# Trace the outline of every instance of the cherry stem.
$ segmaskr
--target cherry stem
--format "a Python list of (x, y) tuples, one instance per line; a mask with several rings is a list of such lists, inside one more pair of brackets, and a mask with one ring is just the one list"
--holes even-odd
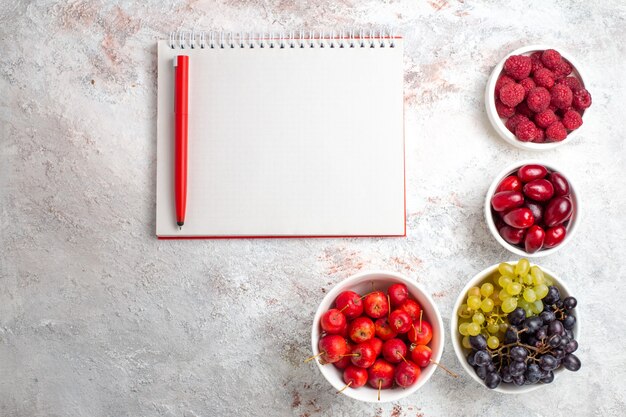
[(387, 294), (388, 308), (388, 320), (390, 323), (390, 315), (391, 311), (390, 298), (389, 294)]
[(380, 397), (382, 385), (382, 380), (379, 380), (378, 393), (378, 401), (380, 401)]
[(354, 353), (349, 353), (351, 354), (345, 354), (340, 356), (343, 357), (353, 357), (355, 356), (360, 357), (361, 355), (362, 354)]
[(421, 334), (422, 330), (422, 324), (423, 310), (421, 310), (420, 313), (419, 331)]
[(409, 363), (406, 359), (401, 353), (400, 356), (404, 362), (408, 365)]
[(306, 359), (305, 359), (304, 363), (306, 363), (326, 353), (327, 352), (323, 351), (321, 352), (316, 355), (310, 357)]
[(337, 390), (337, 394), (338, 394), (342, 392), (347, 388), (350, 387), (353, 381), (349, 381), (351, 382), (348, 382), (348, 384), (346, 384), (343, 388), (338, 391)]
[(431, 359), (430, 358), (430, 362), (436, 365), (436, 366), (440, 367), (450, 375), (455, 378), (458, 378), (458, 375), (454, 373), (441, 364)]

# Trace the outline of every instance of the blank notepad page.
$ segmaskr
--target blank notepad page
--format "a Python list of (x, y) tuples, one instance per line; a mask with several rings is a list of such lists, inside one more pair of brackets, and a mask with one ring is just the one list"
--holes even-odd
[[(157, 214), (156, 231), (159, 237), (318, 236), (403, 236), (405, 232), (402, 39), (395, 39), (394, 47), (331, 47), (172, 49), (167, 41), (158, 42)], [(174, 202), (174, 60), (177, 55), (189, 55), (189, 121), (187, 214), (182, 231), (176, 226)]]

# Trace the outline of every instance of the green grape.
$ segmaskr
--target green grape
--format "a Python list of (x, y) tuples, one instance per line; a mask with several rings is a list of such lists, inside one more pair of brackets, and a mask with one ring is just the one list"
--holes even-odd
[(520, 259), (515, 267), (515, 274), (522, 277), (528, 274), (530, 270), (530, 265), (529, 261), (525, 258), (521, 258), (523, 259)]
[(544, 306), (542, 301), (540, 300), (535, 300), (531, 305), (531, 309), (537, 314), (541, 313), (543, 310)]
[(538, 285), (543, 284), (545, 280), (543, 272), (538, 266), (533, 266), (531, 269), (531, 275), (533, 279), (533, 284)]
[(519, 300), (518, 301), (518, 307), (520, 307), (526, 310), (530, 309), (530, 303), (524, 299), (523, 298)]
[(478, 287), (471, 287), (468, 291), (468, 297), (471, 296), (480, 296), (480, 288)]
[(498, 273), (494, 273), (491, 277), (491, 279), (492, 283), (496, 286), (499, 286), (499, 278), (502, 276)]
[(521, 280), (522, 283), (527, 285), (531, 285), (533, 281), (533, 279), (531, 275), (525, 275)]
[(508, 329), (508, 325), (505, 323), (501, 323), (500, 325), (499, 323), (499, 328), (500, 332), (504, 333)]
[(511, 297), (511, 295), (507, 293), (505, 289), (501, 289), (499, 293), (498, 298), (503, 302), (507, 299)]
[(464, 336), (462, 340), (462, 346), (467, 349), (470, 349), (471, 347), (470, 341), (469, 340), (469, 336)]
[(469, 307), (468, 308), (467, 304), (462, 304), (459, 309), (458, 316), (464, 318), (469, 318), (471, 317), (471, 313)]
[(499, 292), (498, 294), (494, 294), (491, 298), (493, 300), (494, 304), (494, 308), (501, 305), (502, 301), (499, 297)]
[(467, 300), (467, 304), (470, 309), (472, 310), (476, 310), (480, 308), (481, 304), (481, 298), (478, 296), (469, 296)]
[(498, 332), (500, 328), (500, 326), (496, 323), (489, 323), (487, 327), (487, 331), (492, 334), (494, 334)]
[(500, 343), (498, 337), (494, 336), (490, 336), (487, 340), (487, 344), (490, 349), (497, 349)]
[(523, 298), (530, 303), (533, 303), (537, 298), (536, 294), (534, 290), (530, 288), (526, 288), (523, 293)]
[(488, 283), (481, 284), (483, 285), (480, 288), (480, 294), (484, 296), (485, 297), (489, 297), (494, 291), (494, 286), (490, 283), (486, 282)]
[(516, 297), (510, 297), (503, 301), (502, 308), (503, 312), (508, 313), (512, 311), (517, 307), (517, 303), (518, 301)]
[(478, 312), (474, 314), (472, 318), (473, 323), (475, 323), (479, 325), (481, 325), (484, 323), (485, 319), (484, 315), (482, 313)]
[(459, 327), (459, 332), (461, 335), (466, 336), (468, 335), (467, 330), (467, 326), (468, 328), (469, 323), (461, 323)]
[(531, 317), (531, 316), (535, 315), (531, 308), (527, 309), (525, 309), (525, 313), (527, 317)]
[(486, 298), (482, 301), (481, 305), (481, 309), (482, 311), (487, 313), (492, 311), (494, 307), (495, 303), (494, 302), (491, 298)]
[(506, 292), (511, 295), (516, 295), (520, 293), (522, 289), (522, 285), (520, 283), (516, 282), (511, 282), (506, 288)]
[(479, 334), (480, 334), (481, 329), (480, 325), (477, 324), (473, 322), (471, 323), (469, 323), (468, 326), (467, 331), (470, 336), (476, 336)]
[(501, 275), (511, 277), (511, 278), (515, 276), (515, 266), (512, 265), (507, 263), (500, 263), (498, 267), (498, 271), (499, 271)]
[(508, 284), (509, 284), (513, 281), (512, 280), (510, 277), (502, 276), (498, 279), (498, 285), (502, 288), (506, 288)]
[(549, 291), (548, 287), (544, 284), (539, 284), (534, 287), (534, 291), (537, 297), (537, 299), (542, 299), (547, 295)]

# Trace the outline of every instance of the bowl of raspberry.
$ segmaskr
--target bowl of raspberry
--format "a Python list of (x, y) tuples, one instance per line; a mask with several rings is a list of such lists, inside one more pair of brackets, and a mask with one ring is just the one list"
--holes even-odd
[(514, 254), (525, 257), (542, 257), (552, 254), (570, 242), (576, 232), (580, 217), (580, 200), (570, 178), (564, 175), (562, 170), (551, 163), (547, 164), (537, 160), (527, 160), (509, 165), (497, 175), (487, 192), (484, 209), (486, 222), (491, 233), (502, 246)]
[(517, 147), (536, 151), (553, 149), (571, 141), (583, 124), (583, 118), (592, 101), (579, 66), (571, 55), (544, 45), (532, 45), (515, 50), (498, 63), (492, 72), (486, 86), (485, 101), (488, 118), (496, 131), (504, 140)]

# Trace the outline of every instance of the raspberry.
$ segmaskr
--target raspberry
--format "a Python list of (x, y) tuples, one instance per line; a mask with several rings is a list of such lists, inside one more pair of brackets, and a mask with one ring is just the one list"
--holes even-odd
[(496, 98), (495, 103), (496, 110), (498, 114), (501, 118), (507, 118), (513, 116), (515, 112), (515, 108), (504, 105), (500, 100)]
[(581, 115), (577, 112), (573, 110), (569, 110), (563, 115), (562, 123), (565, 128), (569, 130), (574, 130), (580, 127), (583, 123)]
[(541, 56), (541, 60), (544, 66), (550, 69), (554, 70), (561, 61), (562, 59), (560, 53), (553, 49), (548, 49), (543, 52)]
[(572, 71), (572, 67), (570, 63), (564, 60), (562, 60), (562, 61), (558, 63), (554, 69), (554, 71), (556, 78), (560, 78), (568, 76)]
[(533, 138), (533, 142), (538, 143), (544, 143), (545, 141), (545, 131), (542, 129), (537, 129), (536, 135), (534, 139)]
[(533, 140), (537, 134), (537, 129), (535, 125), (532, 121), (528, 120), (529, 121), (520, 121), (517, 125), (515, 131), (516, 136), (519, 140), (524, 142), (528, 142)]
[(528, 118), (532, 118), (534, 114), (535, 113), (531, 110), (530, 110), (527, 104), (527, 101), (524, 101), (517, 106), (516, 105), (515, 112)]
[(550, 92), (545, 88), (541, 87), (534, 87), (528, 94), (526, 101), (529, 109), (534, 112), (540, 112), (548, 108), (550, 104), (551, 100)]
[(525, 121), (529, 121), (529, 120), (526, 116), (519, 114), (515, 114), (507, 120), (505, 124), (508, 130), (514, 133), (516, 127), (520, 122)]
[(582, 86), (580, 82), (577, 78), (570, 76), (568, 77), (562, 78), (556, 81), (557, 84), (563, 84), (568, 86), (572, 91), (572, 92), (576, 92), (582, 88)]
[(572, 105), (573, 95), (571, 89), (567, 86), (563, 84), (556, 84), (550, 89), (551, 101), (557, 108), (561, 109), (569, 107)]
[(583, 88), (581, 88), (573, 94), (573, 98), (572, 103), (574, 108), (578, 110), (583, 110), (588, 108), (592, 104), (592, 100), (591, 96), (587, 90)]
[(563, 123), (559, 122), (555, 122), (546, 129), (545, 134), (547, 139), (553, 141), (560, 141), (564, 140), (567, 136), (567, 131)]
[(556, 114), (558, 120), (560, 121), (566, 112), (570, 110), (576, 110), (571, 106), (563, 109), (559, 109), (555, 110), (555, 114)]
[(532, 68), (531, 73), (532, 73), (536, 72), (539, 68), (544, 68), (543, 62), (542, 64), (541, 58), (542, 52), (539, 51), (534, 53), (530, 56), (532, 64)]
[(499, 95), (500, 89), (505, 85), (510, 83), (514, 83), (515, 81), (514, 79), (507, 75), (503, 75), (496, 81), (495, 88), (495, 94), (497, 98)]
[(557, 117), (553, 111), (549, 109), (547, 109), (535, 115), (534, 120), (538, 127), (545, 129), (553, 123), (558, 121)]
[(518, 83), (524, 88), (525, 92), (525, 97), (529, 91), (536, 86), (535, 82), (531, 79), (533, 78), (526, 78), (522, 80)]
[(532, 67), (532, 63), (530, 58), (526, 56), (519, 55), (515, 55), (509, 57), (504, 64), (504, 72), (516, 80), (520, 80), (529, 77)]
[(537, 86), (548, 88), (550, 88), (554, 85), (555, 81), (555, 77), (553, 72), (546, 68), (542, 68), (537, 70), (534, 74), (534, 80)]
[(519, 84), (515, 83), (509, 83), (504, 85), (500, 90), (499, 98), (503, 104), (510, 107), (514, 107), (523, 101), (525, 94), (525, 90), (523, 86)]

